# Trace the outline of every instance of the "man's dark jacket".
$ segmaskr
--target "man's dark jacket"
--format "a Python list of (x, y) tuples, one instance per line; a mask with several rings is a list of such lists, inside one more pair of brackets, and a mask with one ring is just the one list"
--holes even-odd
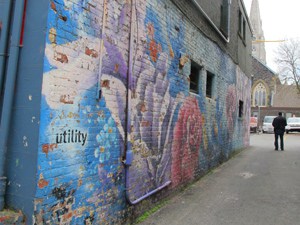
[(287, 124), (286, 119), (284, 117), (280, 116), (279, 116), (275, 118), (274, 119), (272, 124), (274, 128), (274, 132), (277, 134), (283, 134), (285, 131), (285, 127)]

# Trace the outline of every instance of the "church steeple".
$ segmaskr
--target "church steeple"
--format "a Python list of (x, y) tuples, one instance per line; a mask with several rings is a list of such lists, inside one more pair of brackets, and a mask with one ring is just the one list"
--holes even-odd
[(252, 2), (250, 12), (250, 19), (253, 30), (254, 36), (254, 40), (259, 40), (257, 42), (253, 42), (252, 49), (252, 55), (258, 59), (262, 62), (266, 64), (266, 53), (265, 46), (264, 42), (259, 41), (260, 39), (261, 40), (265, 40), (264, 33), (262, 27), (262, 23), (260, 13), (259, 3), (258, 0), (252, 0)]

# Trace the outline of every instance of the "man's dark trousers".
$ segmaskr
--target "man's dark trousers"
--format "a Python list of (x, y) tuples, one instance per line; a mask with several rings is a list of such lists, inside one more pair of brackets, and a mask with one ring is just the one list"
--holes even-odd
[(283, 133), (279, 133), (275, 132), (275, 144), (274, 142), (275, 146), (275, 150), (278, 150), (278, 137), (280, 137), (280, 144), (281, 150), (284, 150), (284, 144), (283, 140), (284, 132)]

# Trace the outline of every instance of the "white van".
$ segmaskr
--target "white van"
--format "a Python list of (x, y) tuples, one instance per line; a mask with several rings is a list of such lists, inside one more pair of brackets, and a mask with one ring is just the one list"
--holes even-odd
[(263, 133), (273, 133), (274, 131), (274, 127), (273, 129), (272, 123), (274, 119), (277, 116), (265, 116), (264, 118), (263, 125), (262, 129)]
[(287, 119), (287, 126), (285, 128), (287, 135), (289, 132), (296, 131), (300, 132), (300, 117), (291, 117)]

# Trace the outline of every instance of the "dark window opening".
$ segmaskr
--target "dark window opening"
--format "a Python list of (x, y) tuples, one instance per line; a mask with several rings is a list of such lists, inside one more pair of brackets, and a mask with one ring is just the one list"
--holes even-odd
[(214, 74), (210, 73), (211, 72), (207, 71), (207, 75), (206, 86), (206, 97), (211, 98), (213, 97), (213, 84)]
[(199, 79), (201, 67), (197, 64), (193, 62), (191, 64), (191, 72), (189, 77), (190, 79), (190, 92), (192, 92), (198, 94), (199, 86)]
[(242, 118), (243, 116), (243, 105), (244, 105), (243, 101), (240, 100), (239, 103), (239, 118)]

